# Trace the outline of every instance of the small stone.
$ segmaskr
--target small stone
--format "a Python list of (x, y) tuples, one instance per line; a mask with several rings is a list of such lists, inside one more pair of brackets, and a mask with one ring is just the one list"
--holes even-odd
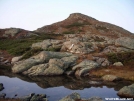
[(118, 77), (113, 75), (105, 75), (101, 78), (105, 81), (109, 81), (113, 82), (114, 81), (118, 81), (122, 79)]
[(88, 101), (104, 101), (102, 98), (98, 97), (91, 97), (91, 99), (90, 97)]
[(116, 62), (112, 65), (117, 66), (122, 66), (124, 65), (120, 62)]

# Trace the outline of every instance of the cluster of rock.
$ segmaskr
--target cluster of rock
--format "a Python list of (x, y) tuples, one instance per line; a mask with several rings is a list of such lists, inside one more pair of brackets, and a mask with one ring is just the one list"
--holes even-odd
[(11, 65), (10, 62), (10, 60), (6, 58), (2, 57), (0, 57), (0, 65)]
[(44, 40), (44, 41), (32, 44), (31, 48), (32, 47), (33, 48), (37, 48), (45, 50), (57, 49), (61, 49), (62, 45), (64, 41), (65, 40), (56, 40), (46, 39), (48, 40)]
[(21, 101), (48, 101), (48, 99), (47, 99), (45, 94), (35, 94), (34, 93), (30, 94), (30, 95), (19, 98)]
[(16, 62), (12, 68), (12, 72), (17, 73), (22, 73), (26, 75), (60, 75), (64, 73), (67, 68), (72, 66), (75, 65), (78, 57), (70, 53), (64, 52), (53, 52), (47, 51), (43, 51), (41, 52), (37, 55), (22, 61)]
[(102, 98), (98, 97), (92, 97), (88, 99), (84, 99), (80, 97), (80, 94), (75, 92), (76, 93), (73, 93), (65, 97), (58, 101), (104, 101)]
[[(15, 57), (12, 60), (13, 65), (12, 69), (13, 73), (22, 73), (26, 75), (60, 75), (64, 73), (68, 75), (74, 74), (78, 76), (82, 76), (89, 72), (91, 70), (97, 68), (101, 66), (108, 66), (111, 64), (110, 63), (106, 58), (102, 57), (93, 57), (93, 60), (86, 59), (79, 63), (77, 61), (82, 54), (93, 54), (90, 52), (97, 52), (95, 51), (99, 49), (99, 47), (104, 48), (99, 52), (102, 53), (117, 52), (117, 49), (115, 45), (114, 48), (108, 48), (110, 44), (114, 44), (114, 42), (107, 38), (106, 37), (89, 35), (81, 35), (83, 36), (77, 35), (65, 35), (65, 40), (56, 40), (48, 39), (41, 42), (35, 43), (30, 46), (34, 49), (35, 48), (39, 48), (45, 50), (49, 50), (47, 51), (43, 51), (37, 55), (29, 58), (28, 59), (19, 61), (22, 57), (23, 56)], [(133, 40), (131, 38), (127, 38), (129, 45), (123, 46), (121, 41), (119, 41), (117, 41), (122, 39), (119, 38), (115, 43), (119, 42), (118, 43), (119, 46), (119, 43), (121, 47), (117, 46), (119, 47), (118, 48), (124, 47), (128, 47), (126, 48), (122, 48), (124, 52), (125, 51), (129, 51), (133, 49), (134, 47), (132, 44), (133, 44)], [(48, 51), (52, 49), (61, 49), (61, 51), (66, 51), (64, 52), (54, 52)], [(122, 66), (124, 65), (120, 63), (116, 63), (115, 66)], [(71, 68), (71, 70), (69, 71), (65, 71), (69, 68)], [(99, 42), (96, 42), (96, 40), (99, 40)], [(132, 48), (130, 49), (126, 49), (128, 48)]]
[(17, 38), (17, 39), (30, 37), (31, 36), (39, 36), (34, 32), (28, 31), (23, 29), (17, 28), (8, 28), (6, 29), (0, 29), (1, 33), (0, 32), (0, 37), (7, 38)]

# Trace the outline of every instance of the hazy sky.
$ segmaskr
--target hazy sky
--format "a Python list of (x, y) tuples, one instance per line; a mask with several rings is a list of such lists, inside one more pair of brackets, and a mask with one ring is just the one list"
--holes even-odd
[(7, 28), (11, 27), (22, 28), (28, 30), (35, 30), (40, 27), (51, 24), (55, 22), (61, 21), (65, 19), (69, 16), (69, 14), (78, 12), (92, 17), (98, 20), (115, 24), (124, 28), (133, 33), (134, 33), (134, 0), (0, 0), (0, 28)]

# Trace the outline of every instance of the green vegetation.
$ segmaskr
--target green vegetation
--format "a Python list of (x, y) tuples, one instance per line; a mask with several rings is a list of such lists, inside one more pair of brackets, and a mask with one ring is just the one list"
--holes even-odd
[(75, 34), (75, 32), (73, 31), (66, 31), (61, 34)]
[(59, 47), (55, 48), (51, 47), (52, 48), (49, 48), (45, 51), (48, 51), (59, 52), (61, 48)]
[(31, 45), (34, 43), (39, 42), (46, 39), (56, 39), (62, 37), (62, 35), (52, 34), (46, 34), (42, 33), (41, 35), (37, 36), (33, 36), (29, 38), (23, 39), (1, 39), (0, 42), (0, 50), (5, 50), (10, 54), (16, 56), (21, 55), (27, 52), (32, 51), (34, 50), (31, 50)]
[(41, 51), (43, 50), (39, 48), (33, 48), (35, 49), (31, 49), (26, 52), (23, 56), (22, 59), (26, 59), (32, 56), (37, 54)]
[(66, 27), (66, 28), (77, 27), (83, 26), (86, 25), (92, 25), (88, 22), (81, 23), (77, 22), (75, 22), (67, 26)]
[(99, 26), (94, 27), (98, 30), (102, 30), (108, 32), (110, 30), (106, 28), (107, 27)]
[(119, 53), (110, 53), (107, 55), (110, 62), (114, 63), (115, 62), (119, 62), (119, 61), (123, 63), (124, 64), (128, 64), (132, 62), (134, 62), (134, 52), (123, 52)]
[(104, 42), (105, 40), (104, 39), (97, 36), (95, 37), (90, 37), (92, 38), (97, 42)]

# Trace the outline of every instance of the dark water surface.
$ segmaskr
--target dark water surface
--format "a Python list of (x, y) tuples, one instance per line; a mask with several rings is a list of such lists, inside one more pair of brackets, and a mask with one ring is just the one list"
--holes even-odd
[(2, 93), (6, 93), (7, 95), (5, 96), (11, 98), (15, 97), (15, 94), (17, 94), (17, 97), (21, 97), (27, 95), (28, 95), (31, 93), (42, 94), (46, 94), (49, 101), (57, 101), (66, 96), (74, 92), (78, 92), (81, 96), (81, 98), (89, 98), (93, 96), (98, 96), (104, 99), (107, 98), (119, 98), (118, 94), (117, 96), (117, 91), (124, 86), (127, 85), (131, 84), (131, 82), (127, 81), (121, 81), (117, 83), (107, 82), (96, 81), (99, 82), (99, 83), (95, 85), (89, 83), (93, 81), (88, 77), (89, 78), (79, 78), (63, 76), (49, 77), (27, 77), (22, 75), (18, 75), (4, 72), (0, 74), (0, 83), (3, 83), (5, 89), (0, 92), (0, 94)]

